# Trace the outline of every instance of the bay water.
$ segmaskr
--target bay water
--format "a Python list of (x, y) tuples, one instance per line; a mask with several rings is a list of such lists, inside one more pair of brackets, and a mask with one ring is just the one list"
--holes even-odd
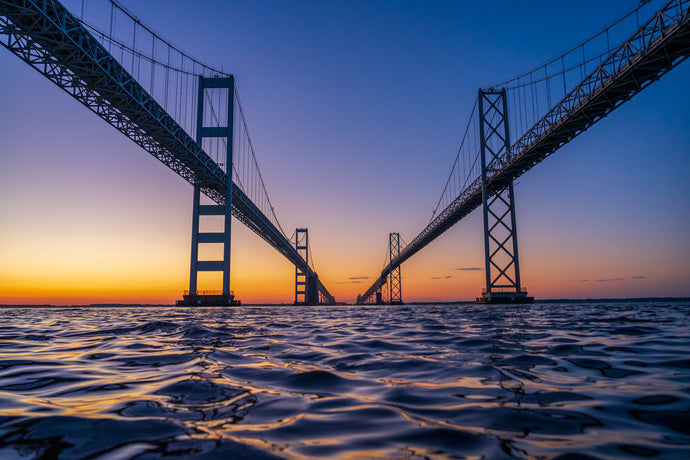
[(381, 306), (254, 306), (206, 308), (137, 306), (121, 307), (0, 307), (0, 459), (31, 458), (252, 458), (531, 458), (690, 458), (690, 301), (659, 301), (649, 302), (569, 302), (526, 305), (488, 305), (462, 304)]

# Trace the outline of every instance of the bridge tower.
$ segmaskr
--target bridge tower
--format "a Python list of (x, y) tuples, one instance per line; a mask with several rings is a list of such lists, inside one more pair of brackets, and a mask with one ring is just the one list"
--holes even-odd
[[(317, 305), (320, 301), (317, 278), (318, 277), (303, 270), (299, 266), (295, 266), (295, 305)], [(309, 237), (307, 228), (297, 228), (295, 235), (295, 247), (298, 253), (308, 264), (309, 262)]]
[(484, 234), (486, 287), (477, 299), (477, 303), (532, 303), (534, 299), (527, 296), (527, 292), (521, 287), (518, 251), (517, 229), (516, 224), (513, 180), (497, 180), (488, 186), (488, 179), (491, 174), (501, 169), (512, 160), (511, 154), (506, 90), (480, 90), (478, 96), (482, 190)]
[[(204, 185), (197, 181), (194, 185), (193, 200), (192, 234), (190, 274), (189, 292), (184, 295), (184, 300), (178, 301), (178, 305), (239, 305), (239, 301), (234, 299), (234, 293), (230, 289), (231, 222), (232, 203), (233, 131), (234, 89), (234, 76), (224, 77), (207, 78), (200, 76), (198, 86), (198, 102), (196, 136), (196, 141), (198, 145), (203, 147), (203, 138), (224, 138), (227, 146), (225, 164), (227, 191), (225, 205), (200, 205), (201, 191)], [(227, 93), (227, 125), (219, 127), (205, 126), (205, 108), (206, 92), (210, 89), (221, 90), (222, 94)], [(199, 292), (197, 288), (197, 275), (199, 271), (222, 272), (222, 292), (209, 291)], [(216, 244), (223, 243), (223, 259), (210, 261), (199, 260), (199, 244)], [(224, 216), (224, 232), (200, 232), (200, 220), (201, 216)]]
[(390, 257), (389, 262), (391, 268), (389, 276), (389, 284), (388, 288), (389, 296), (389, 304), (401, 304), (403, 303), (401, 295), (401, 275), (400, 264), (394, 269), (392, 269), (392, 261), (397, 258), (400, 252), (400, 238), (399, 233), (389, 233), (389, 253)]

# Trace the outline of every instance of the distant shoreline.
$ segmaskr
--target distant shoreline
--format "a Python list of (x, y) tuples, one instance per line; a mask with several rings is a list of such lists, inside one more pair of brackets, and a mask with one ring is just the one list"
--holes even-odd
[[(645, 297), (641, 298), (598, 298), (576, 299), (536, 299), (535, 303), (602, 303), (622, 303), (645, 302), (681, 302), (686, 301), (690, 302), (690, 297)], [(0, 304), (0, 308), (139, 308), (143, 307), (164, 308), (186, 308), (168, 304), (97, 304), (75, 305), (60, 305), (44, 304), (28, 305)], [(450, 305), (475, 304), (474, 300), (462, 300), (460, 301), (415, 302), (410, 302), (402, 305)], [(269, 303), (267, 304), (249, 304), (231, 308), (254, 307), (290, 307), (295, 305), (288, 303), (275, 304)], [(219, 306), (217, 307), (200, 307), (203, 308), (226, 308), (226, 306)], [(354, 304), (344, 304), (336, 306), (354, 306)], [(373, 304), (364, 304), (364, 306), (370, 306)], [(193, 306), (188, 308), (201, 308)]]

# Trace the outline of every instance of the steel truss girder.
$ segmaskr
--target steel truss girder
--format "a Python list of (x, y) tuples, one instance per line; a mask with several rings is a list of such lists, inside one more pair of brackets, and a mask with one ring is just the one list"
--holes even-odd
[(671, 0), (660, 9), (627, 40), (617, 47), (603, 62), (516, 142), (513, 149), (516, 153), (494, 180), (505, 181), (508, 175), (518, 176), (538, 163), (621, 105), (690, 56), (690, 0)]
[[(132, 140), (188, 182), (200, 187), (201, 192), (220, 205), (225, 205), (227, 189), (224, 172), (162, 107), (155, 100), (81, 24), (62, 4), (55, 0), (0, 0), (0, 43), (10, 51)], [(266, 241), (294, 264), (310, 271), (307, 262), (301, 259), (288, 240), (237, 185), (232, 184), (232, 215)], [(331, 304), (335, 300), (319, 280), (319, 291)]]
[[(490, 194), (494, 188), (501, 189), (595, 124), (690, 56), (690, 0), (672, 0), (667, 3), (644, 24), (627, 40), (612, 52), (608, 58), (561, 101), (541, 120), (512, 146), (510, 159), (504, 161), (502, 169), (491, 172), (487, 178)], [(477, 177), (403, 249), (390, 267), (396, 267), (414, 255), (482, 204), (482, 177)], [(386, 282), (383, 276), (376, 280), (360, 299), (367, 299)]]

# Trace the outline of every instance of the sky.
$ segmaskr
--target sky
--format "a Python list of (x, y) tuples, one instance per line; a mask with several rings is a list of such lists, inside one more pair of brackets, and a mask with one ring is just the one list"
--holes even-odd
[[(234, 74), (261, 170), (282, 227), (290, 234), (295, 227), (308, 227), (313, 257), (320, 279), (339, 301), (351, 302), (377, 278), (384, 262), (389, 232), (398, 232), (408, 243), (426, 226), (449, 173), (478, 90), (536, 66), (581, 42), (635, 6), (635, 0), (559, 2), (285, 1), (121, 1), (151, 28), (191, 55)], [(188, 287), (193, 187), (4, 48), (0, 49), (0, 304), (174, 303)], [(515, 189), (522, 283), (537, 299), (672, 296), (690, 296), (690, 90), (690, 63), (686, 61), (516, 181)], [(477, 209), (402, 266), (402, 296), (405, 301), (474, 300), (484, 286), (482, 213)], [(256, 235), (233, 221), (231, 288), (244, 303), (291, 302), (294, 298), (294, 267)], [(204, 273), (199, 289), (220, 289), (220, 278)]]

